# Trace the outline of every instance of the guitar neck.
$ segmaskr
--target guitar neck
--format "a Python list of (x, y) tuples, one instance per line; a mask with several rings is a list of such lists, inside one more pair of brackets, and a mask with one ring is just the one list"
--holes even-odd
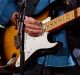
[(66, 13), (63, 15), (51, 20), (51, 21), (48, 22), (44, 24), (45, 30), (47, 32), (54, 30), (61, 27), (66, 23), (79, 17), (80, 17), (80, 7), (77, 8), (71, 11)]

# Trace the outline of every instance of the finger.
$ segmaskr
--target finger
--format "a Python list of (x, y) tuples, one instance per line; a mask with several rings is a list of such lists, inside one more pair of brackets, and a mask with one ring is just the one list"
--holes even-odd
[(31, 34), (37, 34), (42, 33), (42, 30), (35, 30), (27, 28), (25, 28), (25, 32)]
[(36, 25), (25, 23), (25, 28), (33, 29), (37, 30), (41, 30), (43, 28), (41, 27)]
[(37, 20), (34, 19), (30, 17), (25, 17), (25, 22), (28, 23), (35, 24)]
[(37, 37), (43, 35), (40, 33), (27, 33), (31, 36)]
[(41, 35), (38, 34), (29, 34), (30, 36), (37, 37)]
[(26, 22), (24, 23), (30, 23), (35, 25), (36, 24), (40, 26), (43, 24), (39, 21), (38, 21), (35, 19), (31, 17), (26, 17), (24, 21)]
[(28, 35), (36, 37), (41, 35), (43, 34), (37, 33), (32, 33), (28, 32), (30, 33), (27, 32), (27, 34), (30, 34)]

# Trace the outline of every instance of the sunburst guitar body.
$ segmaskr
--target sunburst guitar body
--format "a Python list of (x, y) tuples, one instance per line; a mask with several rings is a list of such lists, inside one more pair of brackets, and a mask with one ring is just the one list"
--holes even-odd
[(3, 42), (3, 54), (6, 61), (7, 63), (15, 54), (16, 56), (16, 58), (15, 63), (18, 57), (19, 57), (20, 51), (20, 50), (17, 45), (19, 43), (17, 41), (18, 37), (17, 39), (18, 32), (18, 28), (17, 30), (15, 25), (12, 25), (8, 27), (5, 32), (3, 39), (4, 39)]
[[(45, 50), (49, 49), (50, 50), (49, 48), (52, 48), (57, 45), (57, 42), (53, 43), (50, 43), (47, 38), (48, 33), (51, 31), (55, 31), (55, 30), (60, 28), (64, 26), (64, 24), (77, 18), (80, 17), (80, 7), (77, 8), (68, 12), (63, 15), (51, 20), (50, 16), (49, 18), (48, 15), (48, 10), (45, 11), (39, 15), (36, 19), (42, 21), (43, 25), (43, 26), (45, 30), (44, 34), (39, 37), (33, 37), (27, 34), (28, 33), (23, 33), (25, 34), (24, 43), (25, 60), (26, 63), (28, 59), (38, 51), (37, 55), (38, 54), (40, 54), (39, 49), (41, 52), (41, 48), (43, 51), (43, 49)], [(16, 57), (15, 62), (15, 66), (18, 67), (20, 66), (20, 51), (18, 37), (17, 38), (18, 34), (18, 28), (17, 30), (15, 25), (10, 25), (12, 26), (9, 26), (6, 30), (4, 34), (3, 41), (3, 46), (4, 48), (3, 53), (5, 57), (5, 59), (7, 62), (15, 55)], [(75, 16), (75, 15), (75, 11), (76, 9), (77, 14), (76, 12), (77, 16)]]

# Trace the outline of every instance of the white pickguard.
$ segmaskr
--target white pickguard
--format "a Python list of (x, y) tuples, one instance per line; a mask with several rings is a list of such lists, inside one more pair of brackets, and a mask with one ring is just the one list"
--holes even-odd
[[(35, 52), (40, 49), (43, 49), (44, 47), (44, 49), (53, 47), (58, 44), (56, 43), (58, 42), (52, 43), (48, 42), (47, 37), (48, 32), (45, 32), (44, 34), (38, 37), (33, 37), (25, 33), (25, 36), (24, 41), (25, 39), (24, 46), (25, 58), (25, 62), (28, 58), (29, 59), (30, 56)], [(17, 61), (15, 65), (17, 67), (21, 66), (20, 65), (20, 56), (19, 56)], [(47, 20), (48, 19), (48, 17), (45, 21), (49, 21), (51, 19)], [(45, 23), (45, 22), (44, 21), (44, 23)]]

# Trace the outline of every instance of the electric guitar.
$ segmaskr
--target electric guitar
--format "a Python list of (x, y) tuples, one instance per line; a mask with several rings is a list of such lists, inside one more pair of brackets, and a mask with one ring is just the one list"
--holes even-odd
[[(45, 30), (44, 34), (40, 35), (42, 36), (37, 37), (33, 37), (27, 34), (28, 33), (23, 33), (25, 34), (24, 43), (25, 58), (25, 62), (27, 62), (27, 60), (31, 58), (32, 55), (35, 55), (36, 51), (38, 55), (39, 53), (40, 55), (39, 49), (41, 52), (41, 48), (43, 51), (43, 48), (46, 52), (47, 49), (50, 50), (50, 48), (55, 48), (53, 47), (57, 45), (57, 42), (53, 43), (50, 43), (47, 38), (47, 36), (50, 31), (54, 31), (58, 29), (63, 27), (65, 24), (65, 23), (69, 23), (68, 22), (73, 20), (79, 17), (80, 17), (80, 7), (77, 8), (68, 12), (61, 16), (57, 17), (56, 18), (51, 20), (50, 16), (49, 18), (48, 15), (48, 11), (43, 12), (40, 16), (37, 17), (38, 20), (42, 21), (43, 25), (43, 27)], [(15, 25), (11, 25), (11, 26), (7, 28), (4, 34), (3, 41), (4, 50), (3, 51), (5, 58), (7, 62), (15, 55), (16, 55), (15, 64), (16, 67), (19, 67), (20, 65), (20, 50), (18, 46), (19, 42), (18, 41), (17, 34), (18, 36), (18, 28), (17, 30)]]

